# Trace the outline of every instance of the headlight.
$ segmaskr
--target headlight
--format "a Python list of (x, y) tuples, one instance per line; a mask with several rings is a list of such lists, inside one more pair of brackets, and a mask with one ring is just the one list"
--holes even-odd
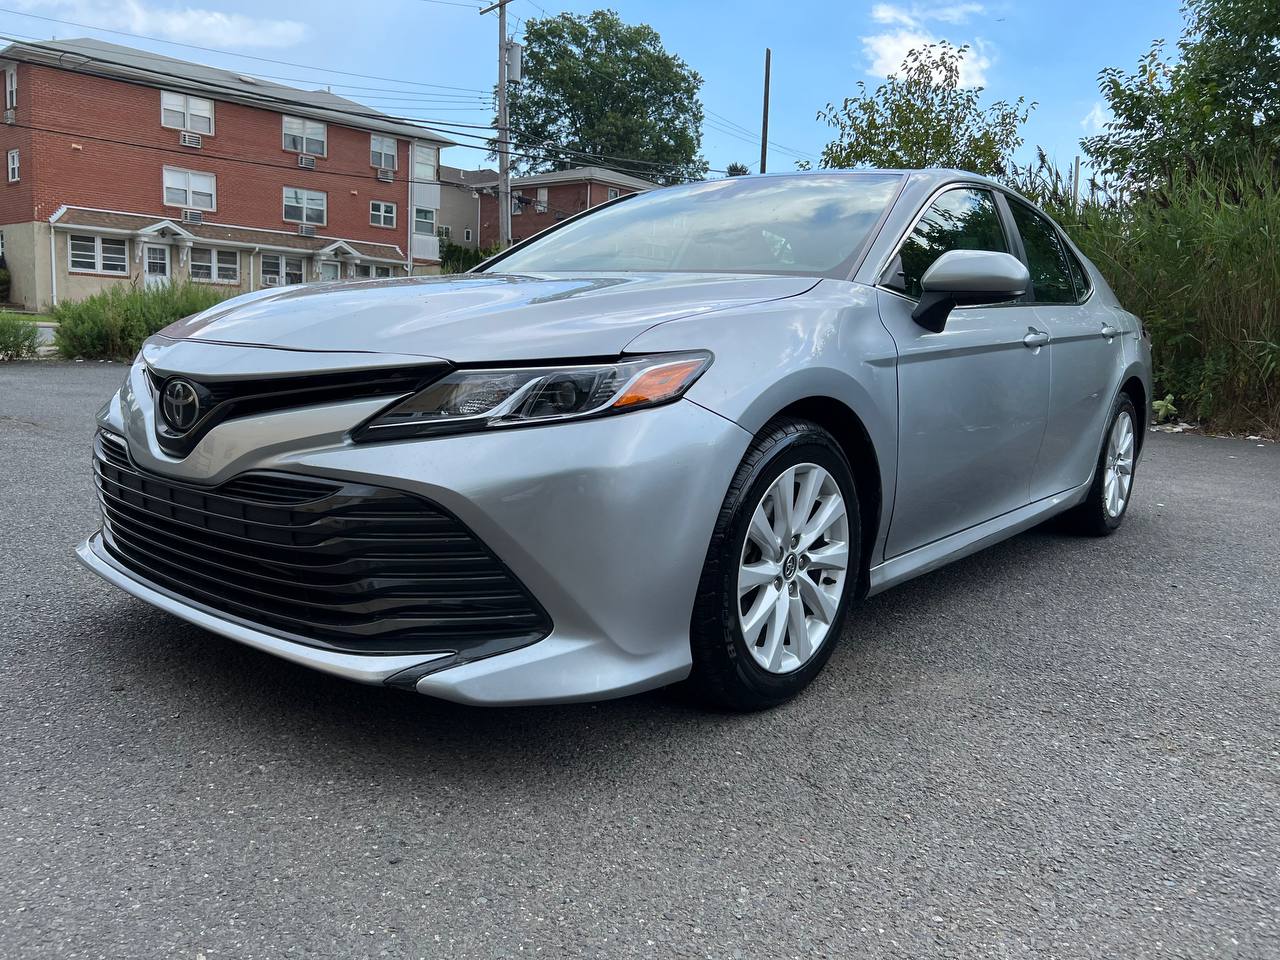
[(387, 408), (355, 431), (353, 439), (363, 441), (511, 427), (609, 415), (649, 407), (679, 399), (711, 362), (708, 352), (648, 356), (608, 363), (570, 364), (555, 366), (456, 370), (415, 394)]

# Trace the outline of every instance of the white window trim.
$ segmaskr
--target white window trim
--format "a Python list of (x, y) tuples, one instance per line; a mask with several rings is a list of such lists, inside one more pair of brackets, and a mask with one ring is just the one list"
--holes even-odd
[[(328, 138), (327, 133), (327, 123), (304, 117), (282, 114), (281, 138), (282, 149), (288, 152), (320, 157), (327, 157)], [(288, 145), (285, 140), (287, 135), (286, 125), (291, 119), (303, 124), (302, 143), (298, 149)], [(319, 152), (310, 151), (305, 148), (307, 139), (318, 139), (322, 141), (324, 149)], [(307, 124), (317, 124), (321, 130), (321, 137), (307, 137)]]
[[(196, 283), (235, 286), (240, 285), (241, 278), (240, 252), (233, 249), (213, 247), (200, 245), (192, 247), (187, 256), (189, 280)], [(198, 251), (210, 253), (210, 262), (211, 274), (210, 278), (196, 278), (191, 270), (194, 259), (194, 254)], [(219, 256), (223, 253), (229, 253), (235, 255), (235, 266), (236, 274), (234, 278), (224, 279), (219, 276)]]
[(17, 148), (7, 151), (7, 175), (9, 183), (15, 183), (20, 181), (20, 152)]
[[(282, 190), (282, 218), (284, 222), (302, 224), (321, 227), (327, 226), (327, 193), (323, 191), (308, 190), (303, 188), (284, 186)], [(291, 219), (285, 212), (284, 208), (288, 205), (285, 201), (285, 194), (291, 190), (299, 192), (303, 195), (303, 219)], [(324, 198), (324, 219), (319, 222), (305, 220), (307, 205), (306, 200), (310, 197), (318, 197)]]
[[(194, 99), (209, 103), (209, 121), (210, 129), (206, 131), (194, 128), (190, 122), (191, 113), (190, 102), (193, 97), (192, 95), (169, 90), (160, 90), (161, 126), (167, 129), (175, 129), (191, 132), (203, 136), (214, 136), (216, 129), (216, 116), (215, 100), (205, 97), (194, 97)], [(164, 117), (164, 97), (166, 93), (183, 98), (183, 123), (180, 127), (166, 123)]]
[[(415, 235), (422, 236), (436, 236), (437, 218), (437, 212), (434, 208), (424, 207), (415, 207), (413, 215), (413, 231)], [(430, 232), (418, 231), (418, 211), (430, 211), (432, 215), (430, 222), (431, 226)]]
[[(126, 278), (130, 277), (129, 238), (105, 236), (87, 233), (79, 234), (68, 233), (66, 242), (67, 264), (68, 273), (81, 274), (103, 275), (113, 277)], [(72, 266), (72, 239), (77, 238), (86, 239), (90, 237), (94, 240), (95, 269), (91, 269)], [(102, 268), (103, 260), (102, 244), (104, 239), (108, 241), (121, 241), (124, 245), (125, 270), (123, 272), (106, 270)]]
[(607, 187), (607, 200), (611, 200), (616, 199), (620, 196), (620, 192), (619, 188), (613, 187)]
[[(423, 144), (415, 144), (411, 152), (411, 178), (414, 182), (425, 183), (439, 182), (439, 148)], [(434, 158), (429, 162), (434, 175), (424, 178), (418, 176), (418, 166), (425, 161), (420, 161), (419, 157), (423, 152)]]
[[(181, 209), (194, 209), (206, 212), (217, 212), (217, 178), (215, 174), (183, 168), (168, 166), (164, 166), (162, 173), (162, 200), (164, 205)], [(189, 177), (193, 174), (210, 177), (212, 181), (212, 206), (207, 208), (197, 206), (192, 202), (192, 191)], [(167, 186), (164, 182), (164, 175), (170, 173), (179, 173), (186, 176), (186, 185), (185, 189), (187, 202), (180, 204), (171, 203), (167, 197)]]
[(464, 242), (471, 242), (473, 238), (473, 231), (469, 226), (464, 229)]
[[(370, 165), (375, 168), (396, 170), (398, 165), (398, 151), (399, 141), (395, 138), (390, 136), (371, 134), (370, 139)], [(376, 151), (384, 159), (389, 155), (391, 164), (373, 163), (373, 155)], [(389, 152), (374, 146), (376, 141), (384, 141), (390, 144), (391, 148)]]
[(436, 229), (436, 236), (441, 239), (451, 240), (451, 225), (437, 224)]
[[(398, 213), (397, 204), (389, 201), (370, 200), (370, 225), (376, 227), (386, 229), (395, 229), (398, 218)], [(391, 223), (386, 223), (383, 219), (383, 217), (388, 207), (391, 215)], [(376, 221), (374, 210), (375, 205), (384, 208)]]
[(5, 109), (16, 109), (17, 105), (17, 66), (13, 65), (5, 68), (6, 87), (5, 100)]

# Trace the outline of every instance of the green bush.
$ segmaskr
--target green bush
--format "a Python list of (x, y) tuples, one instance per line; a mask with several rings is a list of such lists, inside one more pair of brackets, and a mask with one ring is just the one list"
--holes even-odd
[(477, 249), (455, 243), (450, 240), (442, 238), (440, 246), (441, 274), (451, 274), (464, 272), (472, 268), (498, 251), (497, 245), (484, 249)]
[(38, 339), (37, 323), (23, 317), (10, 313), (0, 313), (0, 360), (13, 360), (35, 356)]
[(1122, 304), (1141, 318), (1152, 336), (1157, 398), (1165, 398), (1182, 415), (1219, 429), (1280, 435), (1280, 219), (1280, 187), (1274, 168), (1264, 159), (1228, 175), (1175, 176), (1172, 186), (1150, 195), (1073, 206), (1062, 189), (1063, 179), (1050, 167), (1033, 180), (1020, 178), (1017, 185), (1049, 210), (1106, 277)]
[(227, 296), (224, 292), (197, 284), (172, 284), (158, 287), (138, 287), (115, 286), (79, 301), (58, 303), (51, 311), (51, 318), (60, 324), (55, 333), (55, 343), (60, 354), (65, 358), (132, 360), (143, 340), (164, 327), (182, 318), (213, 306)]

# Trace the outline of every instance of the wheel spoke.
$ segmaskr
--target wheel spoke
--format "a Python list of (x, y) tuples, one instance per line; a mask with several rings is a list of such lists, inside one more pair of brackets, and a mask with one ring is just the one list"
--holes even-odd
[(805, 527), (800, 536), (800, 542), (796, 548), (802, 551), (806, 549), (845, 515), (845, 506), (842, 498), (837, 495), (833, 495), (821, 501), (817, 512)]
[(800, 486), (795, 502), (792, 533), (800, 533), (803, 527), (807, 522), (813, 510), (824, 472), (816, 468), (811, 468), (800, 478)]
[(772, 587), (765, 587), (759, 591), (749, 610), (741, 616), (741, 627), (744, 639), (748, 647), (752, 648), (756, 646), (762, 628), (768, 620), (776, 604), (776, 593)]
[(840, 542), (832, 542), (808, 553), (810, 569), (822, 569), (843, 570), (847, 568), (849, 557), (847, 544)]
[(766, 559), (752, 564), (745, 564), (740, 567), (738, 582), (738, 593), (740, 598), (752, 590), (772, 583), (781, 573), (781, 566), (777, 563)]
[(827, 624), (831, 623), (836, 612), (837, 602), (829, 595), (820, 586), (807, 576), (801, 576), (796, 581), (799, 585), (799, 593), (815, 616)]
[(796, 468), (792, 467), (786, 470), (775, 482), (771, 490), (774, 504), (774, 517), (773, 530), (780, 543), (787, 543), (794, 532), (794, 511)]
[(788, 635), (790, 642), (792, 654), (802, 663), (806, 661), (812, 653), (812, 645), (810, 640), (807, 621), (802, 600), (798, 595), (788, 597)]
[(767, 669), (774, 672), (779, 671), (783, 649), (783, 640), (786, 634), (787, 600), (785, 590), (771, 598), (771, 604), (768, 616), (768, 627), (763, 648), (760, 652), (760, 658)]
[(777, 562), (781, 562), (781, 548), (780, 543), (764, 511), (763, 502), (756, 507), (752, 517), (748, 532), (750, 539), (757, 544), (766, 558)]

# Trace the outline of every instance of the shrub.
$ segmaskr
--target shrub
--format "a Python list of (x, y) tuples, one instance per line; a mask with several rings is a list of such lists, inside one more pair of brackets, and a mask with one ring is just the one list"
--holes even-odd
[(79, 301), (58, 303), (51, 311), (51, 316), (59, 325), (55, 333), (55, 343), (60, 354), (67, 358), (132, 360), (146, 337), (182, 318), (213, 306), (226, 297), (225, 293), (207, 286), (192, 284), (173, 284), (147, 288), (115, 286)]
[(451, 274), (464, 272), (472, 268), (498, 251), (497, 246), (484, 249), (477, 249), (458, 244), (446, 239), (442, 239), (440, 248), (441, 274)]
[(1176, 175), (1171, 185), (1158, 193), (1074, 206), (1062, 188), (1063, 179), (1050, 167), (1016, 184), (1051, 212), (1108, 280), (1123, 306), (1141, 317), (1152, 337), (1157, 397), (1167, 397), (1171, 410), (1221, 429), (1280, 434), (1280, 248), (1275, 239), (1280, 230), (1280, 184), (1270, 163), (1262, 158), (1229, 174)]
[(0, 313), (0, 360), (13, 360), (35, 356), (38, 339), (37, 323), (23, 317), (10, 313)]

